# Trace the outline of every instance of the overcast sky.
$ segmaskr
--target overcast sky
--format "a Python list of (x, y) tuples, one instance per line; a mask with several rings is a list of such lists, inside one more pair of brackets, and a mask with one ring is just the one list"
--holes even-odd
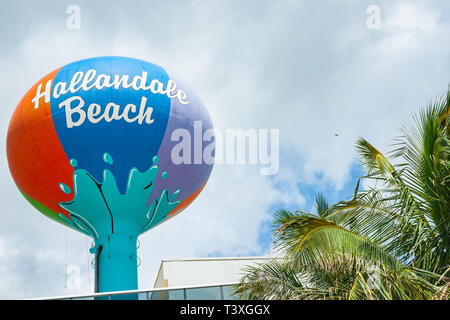
[[(92, 240), (49, 220), (39, 213), (21, 196), (10, 175), (7, 163), (5, 145), (8, 123), (15, 107), (31, 86), (51, 71), (72, 61), (95, 56), (116, 55), (140, 58), (160, 65), (174, 72), (194, 89), (204, 102), (217, 128), (280, 129), (280, 171), (274, 176), (261, 176), (257, 165), (216, 165), (205, 189), (193, 204), (180, 215), (141, 236), (139, 279), (140, 288), (152, 288), (161, 259), (216, 256), (242, 256), (265, 255), (270, 249), (270, 221), (275, 210), (281, 208), (311, 210), (314, 191), (324, 192), (333, 202), (349, 195), (358, 176), (363, 173), (356, 157), (354, 142), (361, 135), (384, 151), (397, 132), (397, 128), (431, 100), (442, 96), (450, 81), (450, 4), (448, 0), (372, 1), (260, 1), (186, 1), (0, 1), (0, 97), (1, 101), (0, 206), (0, 298), (26, 298), (92, 292), (94, 279), (90, 262), (94, 257), (86, 253)], [(81, 29), (67, 29), (68, 5), (78, 5), (81, 10)], [(65, 288), (65, 267), (75, 266), (80, 270), (81, 286)], [(367, 28), (369, 5), (375, 5), (380, 9), (381, 29)]]

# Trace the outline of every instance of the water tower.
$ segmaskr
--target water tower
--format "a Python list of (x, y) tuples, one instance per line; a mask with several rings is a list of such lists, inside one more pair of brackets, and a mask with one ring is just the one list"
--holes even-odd
[(24, 96), (15, 110), (10, 123), (7, 138), (7, 154), (10, 171), (19, 190), (34, 207), (49, 218), (93, 238), (96, 245), (90, 249), (95, 256), (96, 278), (95, 292), (138, 289), (136, 242), (139, 235), (177, 215), (193, 201), (205, 186), (213, 166), (212, 148), (202, 144), (202, 133), (212, 129), (212, 122), (202, 102), (188, 87), (160, 66), (145, 61), (123, 57), (97, 57), (70, 63), (50, 73), (35, 84)]

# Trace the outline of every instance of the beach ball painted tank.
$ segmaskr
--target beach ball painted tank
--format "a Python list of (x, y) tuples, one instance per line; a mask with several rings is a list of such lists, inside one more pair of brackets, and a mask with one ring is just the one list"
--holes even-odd
[[(51, 219), (98, 239), (105, 235), (118, 234), (138, 235), (173, 217), (185, 209), (198, 195), (205, 186), (213, 166), (212, 162), (174, 161), (172, 155), (177, 155), (177, 144), (184, 138), (212, 129), (212, 122), (206, 108), (194, 92), (162, 67), (145, 61), (122, 57), (97, 57), (70, 63), (50, 73), (35, 84), (24, 96), (15, 110), (10, 123), (7, 139), (7, 154), (10, 170), (17, 186), (25, 198), (37, 209)], [(175, 134), (176, 130), (182, 130), (183, 135)]]

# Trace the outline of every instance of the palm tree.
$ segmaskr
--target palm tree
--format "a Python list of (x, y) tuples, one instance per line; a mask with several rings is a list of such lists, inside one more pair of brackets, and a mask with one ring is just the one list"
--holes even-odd
[(284, 257), (253, 267), (247, 267), (245, 275), (236, 287), (236, 292), (242, 299), (448, 299), (450, 295), (449, 285), (450, 239), (450, 89), (446, 95), (414, 116), (410, 124), (401, 128), (401, 136), (396, 138), (391, 150), (386, 156), (363, 138), (357, 139), (356, 148), (361, 160), (368, 173), (363, 177), (370, 186), (360, 192), (358, 180), (353, 197), (330, 206), (322, 195), (316, 195), (316, 213), (299, 211), (279, 210), (274, 217), (274, 246)]

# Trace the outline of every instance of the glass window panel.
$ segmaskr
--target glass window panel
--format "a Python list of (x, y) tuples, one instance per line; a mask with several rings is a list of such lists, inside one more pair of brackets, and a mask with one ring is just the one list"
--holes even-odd
[(143, 293), (138, 293), (138, 300), (147, 300), (147, 292), (141, 292)]
[(221, 300), (221, 296), (220, 287), (216, 286), (218, 287), (195, 288), (186, 289), (186, 292), (187, 300)]
[(150, 298), (148, 299), (153, 300), (184, 300), (184, 294), (183, 289), (178, 289), (176, 290), (165, 290), (149, 292)]
[(233, 286), (222, 286), (223, 290), (223, 291), (224, 300), (235, 300), (237, 299), (237, 295), (233, 295), (234, 288), (233, 287)]
[(168, 300), (169, 298), (167, 289), (162, 291), (155, 291), (151, 292), (150, 300)]
[(185, 300), (184, 294), (184, 290), (182, 289), (178, 289), (180, 290), (169, 290), (168, 294), (169, 296), (169, 300)]

